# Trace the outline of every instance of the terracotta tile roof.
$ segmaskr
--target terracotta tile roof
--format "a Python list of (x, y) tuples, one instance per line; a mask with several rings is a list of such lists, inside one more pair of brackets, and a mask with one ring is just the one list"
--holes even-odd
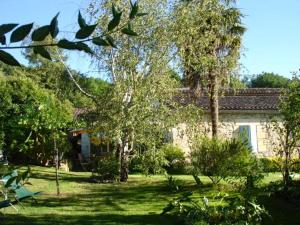
[[(219, 98), (219, 108), (221, 111), (228, 110), (270, 110), (274, 111), (278, 110), (279, 105), (280, 97), (282, 90), (278, 88), (250, 88), (246, 89), (231, 90), (231, 89), (223, 91), (223, 93)], [(205, 110), (209, 110), (210, 108), (209, 103), (209, 99), (207, 94), (205, 90), (203, 95), (196, 99), (196, 104), (200, 107)], [(187, 101), (191, 101), (191, 91), (185, 88), (180, 90), (183, 91), (185, 97), (180, 100), (184, 105)]]

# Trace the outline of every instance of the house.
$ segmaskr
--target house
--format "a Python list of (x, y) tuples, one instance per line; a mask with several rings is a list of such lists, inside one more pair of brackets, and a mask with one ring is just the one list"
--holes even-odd
[[(272, 117), (276, 116), (280, 117), (279, 108), (281, 89), (273, 88), (247, 88), (249, 89), (229, 90), (225, 90), (223, 94), (219, 97), (219, 136), (226, 138), (236, 137), (241, 133), (246, 133), (251, 146), (252, 151), (258, 155), (266, 157), (272, 155), (272, 148), (273, 142), (271, 141), (274, 136), (267, 128), (268, 123)], [(103, 155), (110, 151), (111, 145), (106, 142), (103, 134), (96, 134), (89, 130), (80, 129), (72, 131), (74, 145), (84, 158), (88, 159), (92, 155)], [(204, 113), (203, 120), (198, 122), (203, 124), (203, 133), (210, 136), (211, 132), (209, 111), (210, 111), (208, 95), (204, 95), (194, 100), (196, 105), (203, 109)], [(177, 128), (173, 128), (171, 134), (171, 139), (173, 143), (179, 146), (188, 154), (190, 151), (188, 138), (184, 131), (186, 128), (186, 124), (180, 124)], [(181, 89), (185, 97), (180, 99), (181, 103), (185, 104), (190, 101), (189, 94), (191, 93), (189, 89)], [(78, 116), (86, 111), (79, 108), (75, 113)]]
[[(245, 133), (248, 137), (252, 151), (260, 156), (268, 157), (272, 155), (272, 150), (274, 142), (273, 140), (276, 135), (271, 132), (267, 127), (272, 117), (276, 116), (276, 117), (280, 118), (279, 107), (280, 97), (282, 90), (278, 88), (246, 88), (248, 89), (230, 90), (226, 90), (219, 98), (219, 136), (226, 138), (231, 138), (236, 137), (241, 133)], [(204, 113), (203, 124), (203, 132), (207, 135), (211, 136), (209, 99), (207, 95), (199, 97), (196, 101), (196, 104), (203, 109)], [(179, 128), (172, 129), (173, 139), (173, 143), (179, 145), (187, 154), (190, 150), (189, 148), (188, 137), (181, 131), (185, 129), (185, 125), (181, 124)], [(187, 93), (190, 90), (186, 89)]]

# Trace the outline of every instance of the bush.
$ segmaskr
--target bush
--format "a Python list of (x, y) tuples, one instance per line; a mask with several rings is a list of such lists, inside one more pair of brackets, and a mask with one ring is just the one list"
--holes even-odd
[(165, 184), (165, 190), (169, 192), (174, 192), (172, 193), (178, 192), (181, 188), (181, 184), (180, 184), (181, 182), (177, 179), (173, 177), (173, 176), (166, 173), (165, 175), (166, 179)]
[(141, 172), (146, 175), (163, 174), (165, 171), (165, 166), (169, 165), (167, 160), (166, 160), (164, 152), (159, 150), (154, 149), (150, 149), (132, 158), (131, 167), (132, 168), (136, 171)]
[(195, 174), (199, 173), (200, 174), (207, 176), (211, 179), (214, 184), (218, 183), (221, 179), (222, 173), (222, 166), (224, 158), (224, 154), (222, 146), (222, 142), (221, 142), (217, 139), (210, 139), (205, 137), (199, 140), (196, 140), (193, 142), (191, 156), (191, 163), (194, 169), (193, 172)]
[(165, 168), (169, 174), (184, 174), (185, 172), (185, 158), (184, 153), (182, 149), (176, 145), (170, 144), (166, 144), (159, 150), (162, 151), (164, 154), (165, 159), (168, 161), (168, 164)]
[(262, 166), (263, 170), (265, 173), (280, 172), (280, 169), (278, 165), (274, 159), (270, 158), (260, 158), (259, 160)]
[(231, 177), (237, 178), (245, 182), (246, 187), (251, 188), (259, 181), (263, 178), (263, 170), (259, 160), (255, 155), (251, 153), (251, 151), (248, 146), (248, 144), (245, 144), (242, 140), (238, 139), (234, 139), (230, 140), (226, 140), (224, 143), (224, 150), (226, 157), (223, 166), (222, 174), (223, 178), (227, 179)]
[(262, 178), (262, 172), (261, 168), (257, 159), (251, 152), (247, 144), (245, 144), (242, 140), (238, 139), (226, 140), (224, 141), (216, 139), (203, 138), (195, 141), (192, 146), (191, 161), (192, 165), (194, 169), (193, 171), (194, 175), (198, 173), (207, 176), (211, 179), (214, 184), (218, 183), (222, 179), (228, 179), (232, 177), (246, 180), (246, 185), (253, 186), (254, 183)]
[(95, 181), (100, 182), (114, 182), (118, 180), (119, 176), (119, 171), (120, 167), (119, 162), (114, 156), (106, 156), (104, 157), (98, 157), (94, 159), (91, 165), (92, 167), (92, 177)]
[(213, 204), (210, 203), (210, 200), (205, 197), (200, 201), (196, 201), (192, 199), (192, 193), (188, 192), (184, 193), (180, 197), (176, 198), (169, 203), (163, 210), (162, 215), (169, 214), (173, 215), (180, 219), (180, 224), (193, 225), (221, 225), (219, 224), (228, 225), (237, 225), (244, 224), (253, 225), (260, 224), (265, 218), (269, 217), (268, 212), (261, 206), (257, 204), (255, 199), (250, 199), (242, 197), (236, 198), (228, 198), (229, 204), (224, 205), (223, 201), (228, 197), (231, 197), (228, 195), (223, 195), (223, 196), (219, 194), (212, 199)]
[(143, 172), (142, 161), (142, 157), (139, 155), (134, 155), (130, 158), (129, 167), (129, 171), (131, 174), (134, 173), (141, 173)]

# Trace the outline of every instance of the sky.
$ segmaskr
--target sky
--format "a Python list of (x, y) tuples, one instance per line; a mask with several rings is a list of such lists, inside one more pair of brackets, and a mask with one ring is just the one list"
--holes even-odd
[[(277, 73), (287, 77), (291, 77), (291, 73), (300, 69), (300, 28), (299, 24), (300, 20), (300, 0), (239, 0), (237, 6), (245, 16), (242, 21), (247, 30), (243, 38), (243, 44), (242, 55), (240, 60), (241, 66), (241, 75), (248, 75), (258, 74), (264, 71)], [(50, 20), (55, 16), (57, 12), (60, 12), (59, 21), (59, 27), (62, 32), (62, 36), (75, 35), (69, 31), (77, 31), (77, 20), (78, 10), (82, 10), (83, 15), (90, 0), (1, 0), (0, 15), (0, 24), (14, 22), (24, 24), (34, 22), (39, 25), (44, 25), (49, 24)], [(90, 64), (89, 58), (82, 53), (72, 53), (69, 58), (68, 62), (71, 68), (78, 70), (87, 75), (96, 75), (95, 70)], [(19, 50), (12, 50), (11, 53), (22, 62), (21, 55)]]

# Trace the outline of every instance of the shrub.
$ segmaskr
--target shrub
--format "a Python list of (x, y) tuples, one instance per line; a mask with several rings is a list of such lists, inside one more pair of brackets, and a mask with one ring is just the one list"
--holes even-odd
[(92, 167), (92, 178), (98, 182), (114, 182), (118, 180), (119, 176), (119, 171), (120, 167), (119, 162), (114, 156), (107, 156), (103, 157), (98, 157), (94, 159), (91, 165)]
[(239, 139), (233, 139), (224, 141), (216, 139), (203, 138), (193, 143), (191, 157), (191, 162), (194, 169), (193, 171), (194, 175), (198, 173), (207, 176), (211, 179), (214, 184), (218, 183), (222, 178), (224, 179), (237, 178), (245, 180), (248, 186), (253, 186), (255, 182), (256, 182), (262, 178), (262, 172), (261, 168), (257, 159), (251, 152), (251, 151), (246, 143)]
[(181, 188), (180, 181), (172, 176), (173, 175), (170, 175), (166, 173), (165, 176), (166, 177), (165, 188), (168, 192), (178, 192)]
[(263, 170), (259, 160), (254, 154), (252, 154), (248, 144), (243, 142), (241, 139), (234, 139), (230, 140), (226, 140), (223, 145), (224, 149), (225, 155), (223, 166), (222, 173), (223, 178), (227, 179), (231, 177), (237, 178), (240, 180), (245, 182), (246, 187), (251, 188), (259, 181), (263, 178)]
[(138, 156), (141, 163), (139, 167), (143, 174), (147, 175), (160, 174), (164, 173), (165, 171), (164, 167), (168, 165), (168, 161), (166, 160), (164, 152), (159, 150), (154, 149), (150, 149), (146, 151)]
[(163, 210), (162, 215), (171, 214), (175, 216), (181, 220), (179, 224), (194, 225), (221, 225), (219, 224), (228, 225), (236, 225), (245, 224), (254, 225), (259, 224), (268, 216), (268, 212), (261, 206), (257, 204), (255, 199), (250, 199), (242, 197), (238, 198), (229, 198), (229, 204), (224, 205), (223, 201), (230, 195), (220, 195), (220, 193), (212, 199), (214, 203), (211, 206), (210, 200), (205, 197), (200, 201), (196, 201), (192, 199), (192, 192), (188, 192), (184, 193), (180, 197), (176, 198), (169, 203)]
[(224, 158), (224, 154), (222, 146), (222, 143), (217, 139), (211, 139), (204, 137), (206, 138), (199, 139), (194, 141), (192, 146), (191, 159), (191, 163), (194, 169), (193, 172), (195, 174), (199, 173), (200, 174), (207, 176), (211, 179), (214, 184), (218, 183), (221, 179), (222, 172), (221, 171)]
[(176, 145), (170, 144), (166, 144), (159, 150), (162, 151), (164, 154), (165, 159), (168, 161), (168, 164), (165, 168), (169, 174), (184, 174), (185, 172), (185, 158), (183, 150), (178, 146)]
[(262, 166), (262, 168), (265, 173), (280, 172), (280, 169), (278, 165), (274, 159), (270, 158), (260, 158), (259, 160)]
[(142, 157), (139, 155), (134, 155), (130, 158), (129, 167), (129, 172), (132, 173), (141, 173), (143, 172), (142, 161)]

